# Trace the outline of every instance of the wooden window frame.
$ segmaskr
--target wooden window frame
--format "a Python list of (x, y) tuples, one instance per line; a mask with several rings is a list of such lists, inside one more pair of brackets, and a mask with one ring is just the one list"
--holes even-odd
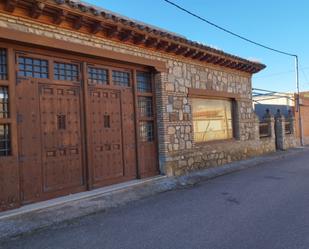
[(17, 121), (14, 114), (16, 113), (15, 96), (15, 52), (9, 45), (0, 43), (0, 48), (6, 49), (7, 71), (7, 76), (5, 80), (0, 80), (0, 87), (7, 87), (8, 91), (8, 117), (0, 118), (0, 125), (9, 125), (10, 148), (10, 154), (6, 156), (0, 156), (0, 163), (9, 160), (17, 156), (18, 152), (17, 141)]
[[(41, 58), (37, 56), (33, 56), (29, 55), (19, 54), (16, 62), (17, 66), (18, 72), (21, 71), (27, 71), (25, 70), (20, 70), (19, 65), (20, 67), (20, 64), (19, 59), (22, 58), (34, 60), (46, 61), (47, 63), (47, 70), (46, 74), (47, 76), (46, 78), (42, 77), (27, 76), (23, 75), (19, 75), (16, 77), (21, 78), (25, 78), (42, 79), (49, 79), (50, 77), (50, 72), (49, 67), (50, 69), (50, 63), (48, 59), (46, 58)], [(36, 66), (33, 63), (32, 62), (32, 67)], [(35, 72), (33, 69), (32, 71), (33, 75)], [(36, 73), (38, 73), (37, 71)], [(41, 75), (41, 72), (40, 73)]]
[[(9, 75), (8, 68), (8, 52), (6, 48), (4, 48), (0, 47), (0, 52), (1, 50), (5, 51), (4, 54), (4, 62), (2, 63), (0, 63), (0, 69), (2, 64), (3, 65), (5, 69), (5, 71), (2, 75), (6, 78), (4, 79), (3, 80), (1, 76), (0, 80), (3, 81), (4, 81), (8, 79), (8, 73)], [(0, 54), (0, 59), (2, 60), (1, 56)]]
[[(110, 73), (111, 73), (109, 68), (107, 67), (96, 65), (91, 64), (87, 64), (86, 73), (87, 71), (87, 83), (88, 85), (92, 85), (98, 87), (96, 86), (101, 86), (105, 87), (111, 84), (110, 79)], [(91, 79), (89, 69), (93, 69), (106, 71), (107, 73), (106, 83), (100, 83), (90, 82), (94, 79)]]
[[(132, 71), (127, 69), (122, 68), (118, 68), (112, 67), (110, 69), (110, 74), (109, 72), (110, 78), (110, 84), (114, 86), (114, 87), (125, 88), (132, 88), (133, 86), (133, 76)], [(128, 73), (129, 75), (129, 85), (127, 86), (116, 84), (114, 82), (113, 78), (113, 74), (114, 70), (115, 72), (119, 72)]]
[[(204, 89), (189, 88), (188, 91), (188, 97), (191, 103), (191, 99), (195, 98), (209, 100), (213, 99), (214, 100), (224, 100), (231, 101), (231, 105), (232, 127), (232, 138), (223, 139), (207, 141), (193, 141), (198, 145), (211, 144), (215, 143), (219, 143), (238, 140), (238, 129), (237, 129), (239, 121), (237, 114), (237, 106), (238, 102), (241, 98), (240, 94), (231, 93), (227, 92), (219, 91)], [(191, 109), (193, 115), (193, 111), (191, 107)], [(192, 124), (193, 122), (193, 117), (192, 119)], [(194, 134), (194, 129), (193, 132)]]
[[(73, 83), (80, 84), (82, 81), (83, 76), (82, 75), (81, 63), (76, 61), (65, 59), (60, 59), (56, 58), (58, 59), (52, 59), (52, 63), (50, 66), (50, 70), (52, 71), (52, 75), (51, 73), (50, 78), (57, 82), (68, 83), (68, 82)], [(77, 80), (67, 80), (55, 79), (55, 65), (56, 63), (65, 64), (69, 64), (77, 66)]]

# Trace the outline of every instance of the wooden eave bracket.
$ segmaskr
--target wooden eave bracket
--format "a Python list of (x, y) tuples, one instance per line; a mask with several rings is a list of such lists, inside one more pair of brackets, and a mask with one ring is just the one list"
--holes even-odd
[(130, 30), (127, 30), (123, 31), (120, 35), (120, 40), (124, 42), (128, 41), (129, 40), (133, 39), (134, 35), (134, 31)]
[(5, 11), (9, 12), (13, 12), (15, 9), (17, 5), (18, 1), (19, 0), (6, 0), (5, 3)]
[(167, 47), (166, 52), (173, 52), (177, 51), (180, 47), (180, 45), (173, 43), (172, 43)]
[(146, 40), (145, 45), (147, 47), (156, 47), (158, 45), (159, 41), (158, 39), (154, 38), (150, 38)]
[(107, 37), (112, 38), (117, 37), (121, 31), (121, 28), (118, 26), (112, 26), (114, 27), (110, 27), (108, 31), (106, 33)]
[(30, 13), (29, 14), (31, 18), (38, 19), (41, 15), (43, 12), (44, 6), (45, 8), (45, 3), (43, 2), (36, 1), (38, 2), (35, 2), (32, 6), (30, 10)]
[(85, 17), (81, 16), (79, 16), (74, 20), (73, 24), (73, 28), (76, 30), (82, 29), (81, 28), (85, 20)]
[(65, 20), (68, 13), (68, 12), (62, 9), (59, 9), (53, 17), (53, 23), (57, 25), (59, 25)]
[(180, 55), (184, 54), (187, 50), (187, 47), (179, 46), (179, 47), (175, 52), (176, 55)]
[(103, 22), (96, 22), (92, 25), (91, 29), (91, 33), (93, 34), (96, 34), (104, 30), (104, 26)]
[[(72, 28), (79, 31), (84, 25), (91, 28), (88, 29), (89, 34), (96, 34), (103, 31), (107, 38), (115, 38), (122, 42), (132, 40), (135, 45), (143, 45), (146, 47), (151, 48), (202, 61), (219, 65), (225, 67), (250, 73), (256, 73), (265, 67), (265, 66), (244, 61), (218, 53), (204, 51), (203, 47), (200, 47), (193, 43), (181, 38), (173, 36), (167, 33), (163, 34), (146, 26), (135, 33), (135, 29), (131, 29), (127, 27), (128, 23), (112, 15), (108, 17), (101, 14), (102, 18), (107, 18), (106, 21), (89, 16), (87, 13), (77, 13), (76, 11), (63, 7), (58, 7), (62, 2), (57, 5), (52, 4), (46, 0), (30, 0), (24, 7), (32, 3), (32, 7), (28, 13), (31, 18), (37, 19), (42, 15), (50, 13), (54, 13), (52, 23), (59, 26), (63, 21), (67, 20), (72, 23)], [(9, 12), (13, 12), (17, 6), (22, 6), (23, 2), (18, 0), (4, 0), (4, 9)], [(131, 24), (130, 26), (137, 27)], [(147, 33), (153, 33), (153, 35)]]
[(196, 54), (198, 52), (194, 49), (190, 49), (183, 55), (186, 57), (190, 57)]
[(161, 40), (160, 40), (157, 45), (156, 48), (160, 50), (164, 50), (169, 46), (169, 42)]

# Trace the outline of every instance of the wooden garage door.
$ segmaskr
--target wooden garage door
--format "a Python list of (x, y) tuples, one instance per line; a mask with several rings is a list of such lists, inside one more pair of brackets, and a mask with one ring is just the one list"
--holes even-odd
[(126, 180), (136, 178), (136, 143), (133, 88), (132, 85), (132, 77), (130, 71), (119, 69), (113, 69), (95, 65), (87, 65), (88, 101), (87, 119), (89, 136), (88, 135), (89, 149), (89, 167), (91, 168), (92, 182), (93, 186), (96, 187)]
[(20, 164), (22, 173), (21, 178), (22, 201), (26, 203), (74, 192), (82, 190), (84, 185), (83, 161), (82, 132), (80, 71), (78, 64), (66, 62), (58, 62), (45, 58), (22, 54), (17, 56), (17, 84), (16, 88), (17, 102), (19, 149)]

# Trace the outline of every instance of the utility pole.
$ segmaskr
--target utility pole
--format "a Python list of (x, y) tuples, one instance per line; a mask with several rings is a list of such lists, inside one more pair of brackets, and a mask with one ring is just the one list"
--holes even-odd
[(296, 85), (297, 91), (296, 106), (296, 110), (298, 113), (299, 131), (300, 141), (300, 145), (303, 146), (304, 146), (303, 137), (303, 132), (302, 121), (301, 112), (300, 95), (299, 75), (299, 69), (298, 56), (296, 55), (294, 55), (295, 59), (295, 63), (296, 77)]

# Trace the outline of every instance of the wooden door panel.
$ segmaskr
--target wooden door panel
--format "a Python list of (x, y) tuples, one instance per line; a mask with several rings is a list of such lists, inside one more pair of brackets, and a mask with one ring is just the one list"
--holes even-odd
[(81, 108), (80, 97), (80, 89), (77, 87), (50, 85), (43, 84), (39, 86), (40, 90), (40, 111), (41, 115), (42, 145), (43, 175), (44, 191), (46, 192), (75, 187), (83, 185), (82, 149), (81, 142), (81, 117), (80, 112)]
[(131, 89), (124, 89), (121, 91), (122, 97), (122, 104), (121, 102), (123, 117), (122, 115), (124, 133), (123, 140), (124, 152), (125, 166), (126, 164), (125, 171), (125, 175), (132, 177), (136, 177), (137, 162), (136, 161), (136, 149), (137, 151), (136, 142), (135, 124), (134, 105), (134, 100), (133, 93)]
[(158, 174), (158, 168), (156, 154), (156, 144), (152, 142), (153, 143), (142, 142), (141, 144), (140, 142), (139, 151), (140, 155), (139, 160), (139, 164), (141, 165), (140, 170), (140, 176), (142, 177), (146, 177), (153, 176)]
[(22, 202), (26, 203), (34, 200), (40, 198), (42, 190), (41, 150), (41, 133), (39, 113), (39, 102), (36, 82), (24, 79), (17, 80), (16, 93), (17, 100), (16, 103), (17, 110), (18, 130), (19, 160), (22, 173), (21, 175), (22, 197)]
[(95, 184), (103, 182), (110, 179), (124, 177), (123, 147), (122, 144), (122, 121), (121, 117), (122, 113), (121, 106), (121, 95), (119, 91), (113, 90), (108, 90), (91, 88), (89, 92), (90, 121), (91, 145), (91, 149), (89, 152), (91, 155), (91, 161), (93, 169), (93, 179)]

